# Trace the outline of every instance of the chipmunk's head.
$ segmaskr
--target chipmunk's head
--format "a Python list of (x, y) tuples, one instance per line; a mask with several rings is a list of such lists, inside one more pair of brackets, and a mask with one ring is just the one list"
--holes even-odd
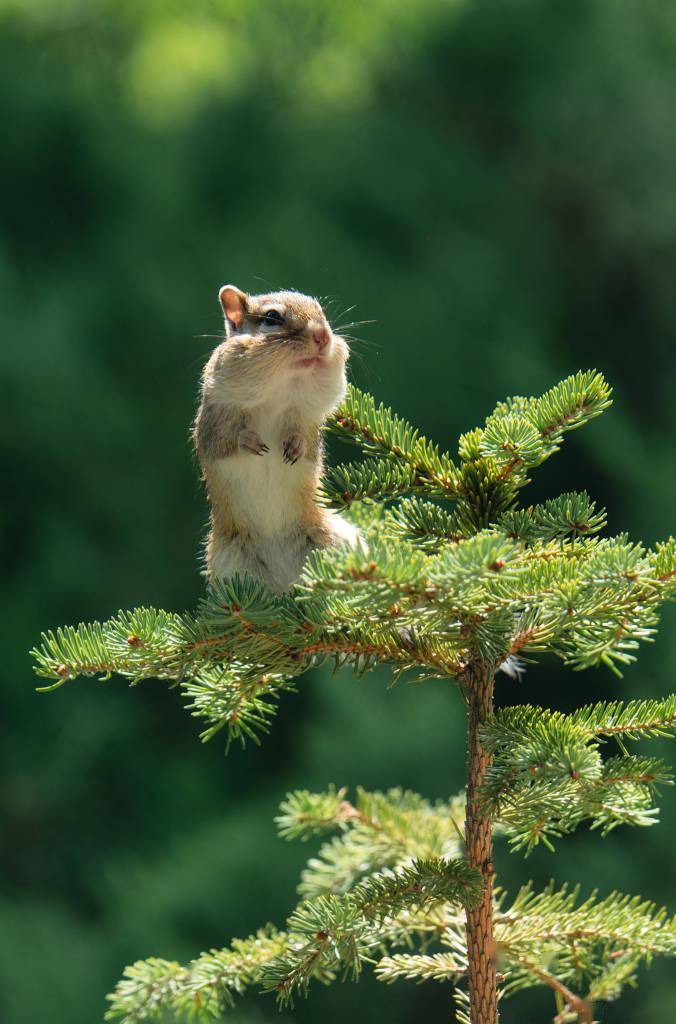
[(294, 291), (281, 291), (249, 296), (233, 285), (225, 285), (220, 289), (219, 298), (225, 317), (226, 343), (237, 347), (246, 362), (264, 362), (277, 374), (292, 377), (299, 388), (306, 390), (305, 385), (330, 393), (334, 391), (336, 400), (341, 397), (345, 386), (344, 373), (349, 351), (346, 341), (333, 333), (321, 305), (316, 299)]

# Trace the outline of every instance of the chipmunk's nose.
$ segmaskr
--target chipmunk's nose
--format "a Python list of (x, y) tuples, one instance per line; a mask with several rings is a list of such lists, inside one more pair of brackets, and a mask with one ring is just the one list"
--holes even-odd
[(322, 352), (328, 345), (330, 337), (330, 333), (328, 327), (324, 326), (315, 326), (312, 330), (312, 337), (318, 351)]

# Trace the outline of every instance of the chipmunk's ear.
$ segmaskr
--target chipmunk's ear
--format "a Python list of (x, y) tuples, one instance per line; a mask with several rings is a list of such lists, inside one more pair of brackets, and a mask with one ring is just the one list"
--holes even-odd
[(219, 292), (219, 300), (224, 312), (226, 325), (226, 329), (228, 336), (233, 331), (238, 329), (241, 325), (247, 310), (247, 295), (234, 285), (224, 285)]

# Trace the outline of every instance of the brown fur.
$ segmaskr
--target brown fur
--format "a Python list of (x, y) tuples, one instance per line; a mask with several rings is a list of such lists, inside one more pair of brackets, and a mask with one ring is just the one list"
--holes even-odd
[[(345, 539), (350, 528), (333, 513), (317, 505), (317, 493), (323, 465), (322, 422), (344, 393), (347, 347), (343, 339), (333, 336), (317, 300), (289, 291), (250, 297), (229, 285), (220, 292), (226, 318), (226, 338), (212, 354), (204, 370), (201, 402), (193, 428), (193, 439), (211, 504), (211, 528), (207, 546), (207, 567), (211, 577), (243, 570), (278, 589), (285, 589), (299, 573), (307, 553), (315, 547), (325, 547)], [(269, 322), (271, 309), (279, 313), (282, 322)]]

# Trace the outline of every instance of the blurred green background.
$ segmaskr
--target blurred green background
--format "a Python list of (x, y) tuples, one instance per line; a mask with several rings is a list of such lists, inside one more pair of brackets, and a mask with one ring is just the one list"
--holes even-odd
[[(611, 527), (653, 542), (675, 528), (676, 7), (653, 0), (474, 0), (192, 0), (191, 4), (143, 0), (0, 0), (0, 258), (3, 690), (1, 751), (0, 1020), (5, 1024), (93, 1024), (125, 963), (153, 954), (181, 960), (288, 913), (307, 848), (277, 840), (271, 818), (287, 789), (401, 784), (439, 798), (461, 788), (464, 756), (463, 704), (448, 683), (387, 687), (387, 674), (304, 677), (297, 695), (285, 697), (270, 738), (225, 759), (221, 740), (202, 747), (176, 691), (151, 682), (131, 692), (120, 680), (77, 682), (50, 696), (36, 696), (28, 651), (43, 629), (147, 602), (176, 610), (193, 607), (203, 588), (197, 562), (207, 511), (188, 442), (200, 370), (221, 329), (216, 289), (227, 280), (253, 291), (284, 285), (332, 297), (356, 319), (374, 319), (353, 351), (352, 377), (449, 448), (509, 393), (538, 393), (577, 368), (599, 367), (616, 387), (616, 405), (539, 471), (529, 493), (534, 499), (584, 487), (608, 507)], [(529, 876), (635, 891), (676, 908), (676, 799), (667, 790), (659, 828), (615, 831), (606, 841), (584, 830), (528, 861), (498, 849), (498, 874), (512, 889)], [(606, 672), (570, 674), (551, 661), (532, 667), (521, 684), (501, 679), (498, 699), (570, 708), (593, 699), (666, 694), (676, 673), (676, 616), (668, 609), (658, 641), (620, 681)], [(360, 984), (317, 988), (281, 1021), (442, 1021), (451, 1016), (445, 987), (383, 986), (365, 977)], [(635, 992), (600, 1012), (603, 1022), (666, 1024), (676, 1018), (676, 995), (668, 964), (656, 963)], [(551, 1020), (550, 994), (534, 992), (505, 1005), (504, 1022)], [(251, 997), (230, 1018), (238, 1024), (280, 1021), (270, 997)]]

